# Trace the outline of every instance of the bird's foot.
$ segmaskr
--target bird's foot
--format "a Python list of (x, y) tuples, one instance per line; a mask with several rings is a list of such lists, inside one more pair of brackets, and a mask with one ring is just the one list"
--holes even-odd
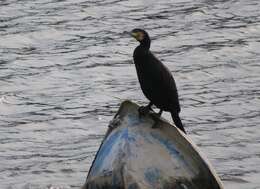
[(154, 113), (150, 114), (152, 118), (154, 121), (153, 126), (152, 124), (152, 128), (159, 128), (159, 124), (158, 124), (160, 121), (161, 112), (157, 113)]
[(142, 106), (138, 108), (139, 116), (140, 117), (144, 116), (148, 114), (151, 108), (149, 105), (147, 106)]

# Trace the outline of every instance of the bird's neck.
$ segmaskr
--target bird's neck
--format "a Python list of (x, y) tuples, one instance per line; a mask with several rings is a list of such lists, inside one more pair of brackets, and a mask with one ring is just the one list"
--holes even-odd
[(133, 55), (135, 60), (135, 64), (136, 62), (137, 64), (138, 60), (142, 59), (141, 60), (144, 58), (142, 57), (148, 54), (146, 53), (149, 53), (150, 45), (150, 40), (142, 40), (144, 41), (140, 42), (140, 45), (136, 47), (135, 51), (134, 49), (134, 53)]
[(143, 56), (144, 56), (149, 52), (149, 48), (144, 46), (140, 44), (140, 45), (135, 48), (134, 53), (133, 55), (135, 60), (137, 60), (141, 58), (142, 60)]
[(144, 39), (140, 44), (139, 46), (144, 49), (149, 50), (150, 48), (151, 43), (149, 39)]

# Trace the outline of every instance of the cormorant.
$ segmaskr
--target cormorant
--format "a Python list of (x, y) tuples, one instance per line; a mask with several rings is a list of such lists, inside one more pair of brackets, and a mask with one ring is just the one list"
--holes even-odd
[(161, 116), (162, 112), (166, 111), (170, 112), (175, 125), (185, 133), (186, 133), (182, 124), (181, 120), (179, 116), (180, 111), (180, 107), (176, 85), (173, 77), (171, 73), (166, 66), (151, 53), (150, 48), (151, 41), (149, 36), (147, 32), (141, 29), (135, 29), (130, 33), (136, 40), (140, 42), (140, 45), (135, 48), (133, 55), (135, 65), (138, 77), (142, 90), (144, 94), (150, 101), (148, 105), (139, 109), (139, 114), (147, 114), (153, 105), (160, 109), (158, 116)]

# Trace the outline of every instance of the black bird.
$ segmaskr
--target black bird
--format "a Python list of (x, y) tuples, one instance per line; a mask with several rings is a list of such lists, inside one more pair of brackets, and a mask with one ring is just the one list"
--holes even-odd
[(151, 53), (150, 48), (151, 41), (149, 36), (147, 32), (141, 29), (135, 29), (130, 33), (136, 40), (140, 42), (140, 45), (135, 48), (133, 55), (135, 65), (138, 77), (142, 90), (144, 94), (150, 101), (148, 105), (139, 109), (140, 115), (148, 113), (152, 105), (154, 105), (161, 110), (160, 111), (157, 116), (161, 116), (162, 112), (166, 111), (170, 112), (175, 125), (185, 133), (186, 133), (182, 124), (181, 120), (179, 116), (180, 111), (180, 107), (176, 85), (173, 77), (171, 73), (166, 66), (164, 66), (160, 60), (159, 60)]

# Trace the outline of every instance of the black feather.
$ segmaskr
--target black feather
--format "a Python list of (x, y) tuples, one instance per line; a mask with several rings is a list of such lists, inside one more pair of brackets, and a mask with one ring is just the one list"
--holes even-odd
[(168, 68), (150, 52), (150, 39), (148, 33), (140, 29), (136, 29), (131, 32), (143, 32), (144, 36), (143, 40), (138, 42), (141, 44), (134, 50), (133, 56), (136, 69), (141, 88), (145, 96), (158, 108), (164, 111), (171, 112), (175, 125), (183, 131), (185, 132), (182, 124), (178, 114), (181, 111), (179, 101), (177, 89), (174, 78)]

